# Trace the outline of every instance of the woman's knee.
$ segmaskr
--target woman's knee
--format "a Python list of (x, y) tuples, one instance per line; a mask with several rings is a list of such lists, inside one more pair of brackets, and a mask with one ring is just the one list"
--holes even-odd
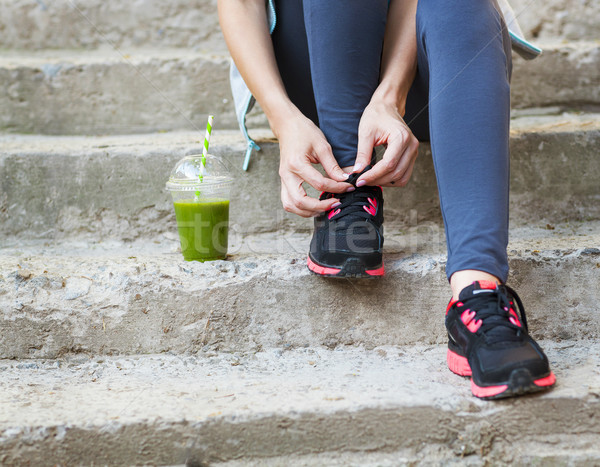
[(417, 30), (420, 34), (446, 41), (451, 37), (455, 40), (466, 39), (473, 39), (480, 41), (482, 37), (494, 35), (502, 29), (502, 22), (501, 15), (496, 6), (495, 0), (419, 0), (417, 12)]

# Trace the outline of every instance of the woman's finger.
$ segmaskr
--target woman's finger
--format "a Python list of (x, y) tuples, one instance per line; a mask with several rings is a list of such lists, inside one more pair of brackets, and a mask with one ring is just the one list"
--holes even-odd
[(376, 184), (377, 181), (394, 172), (400, 161), (400, 155), (404, 152), (404, 148), (399, 141), (400, 138), (396, 138), (395, 140), (389, 143), (382, 159), (378, 162), (369, 170), (359, 177), (357, 182), (357, 186), (362, 185), (371, 185)]
[(393, 181), (393, 173), (397, 176), (399, 171), (408, 166), (416, 153), (416, 148), (418, 148), (418, 141), (406, 130), (400, 132), (392, 139), (388, 143), (387, 148), (381, 161), (377, 162), (372, 169), (366, 172), (357, 180), (357, 185), (360, 184), (372, 185), (379, 184), (384, 181)]
[(418, 142), (415, 142), (409, 145), (401, 156), (397, 165), (394, 170), (377, 179), (372, 180), (372, 184), (384, 186), (394, 186), (398, 187), (405, 186), (408, 182), (412, 173), (418, 152)]
[[(325, 144), (320, 147), (316, 148), (315, 151), (317, 158), (328, 176), (333, 180), (341, 182), (345, 181), (349, 175), (342, 170), (335, 158), (332, 152), (330, 144)], [(311, 186), (315, 186), (311, 182)], [(348, 189), (348, 186), (344, 187)]]
[(291, 174), (286, 177), (282, 177), (282, 190), (281, 197), (283, 206), (285, 210), (305, 217), (310, 217), (330, 209), (340, 201), (335, 198), (330, 198), (321, 201), (308, 196), (302, 185), (302, 179)]
[(373, 151), (375, 144), (375, 136), (372, 130), (363, 130), (359, 129), (357, 151), (357, 155), (353, 169), (353, 172), (357, 173), (361, 171), (370, 164), (373, 156)]
[(351, 186), (349, 183), (339, 182), (326, 177), (325, 177), (310, 164), (306, 164), (298, 174), (301, 179), (305, 181), (314, 188), (319, 191), (323, 191), (337, 193), (345, 192)]

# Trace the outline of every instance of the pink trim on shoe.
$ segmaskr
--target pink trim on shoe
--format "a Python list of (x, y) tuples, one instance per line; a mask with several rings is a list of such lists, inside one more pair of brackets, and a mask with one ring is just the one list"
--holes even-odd
[(482, 325), (482, 321), (481, 319), (473, 321), (477, 313), (468, 309), (461, 314), (461, 320), (465, 325), (471, 333), (476, 333)]
[(513, 324), (519, 327), (522, 327), (522, 325), (515, 311), (511, 308), (509, 311), (509, 321)]
[(363, 206), (363, 208), (365, 211), (373, 216), (377, 215), (376, 214), (376, 209), (371, 206)]
[[(341, 269), (321, 266), (312, 261), (309, 255), (307, 259), (307, 263), (309, 270), (317, 274), (324, 275), (336, 275), (340, 273)], [(371, 276), (383, 276), (385, 272), (383, 264), (381, 267), (376, 269), (370, 270), (365, 270), (365, 273)]]
[(371, 270), (367, 270), (365, 271), (368, 275), (375, 276), (383, 276), (385, 272), (384, 270), (384, 266), (382, 265), (380, 268)]
[(536, 380), (534, 380), (534, 384), (539, 387), (546, 387), (554, 385), (556, 381), (556, 377), (555, 377), (554, 373), (551, 372), (549, 376)]
[(330, 268), (321, 266), (313, 262), (309, 256), (307, 262), (307, 263), (309, 270), (313, 271), (315, 273), (323, 275), (334, 275), (338, 274), (341, 270), (342, 269)]
[(328, 216), (329, 221), (330, 219), (341, 212), (341, 209), (337, 208), (338, 209), (333, 209), (329, 211)]
[(456, 374), (463, 376), (471, 376), (472, 372), (470, 366), (466, 357), (461, 356), (454, 352), (448, 349), (447, 354), (447, 363), (450, 370)]
[(485, 387), (481, 387), (475, 384), (475, 382), (471, 379), (471, 388), (473, 395), (480, 398), (491, 397), (499, 395), (506, 391), (508, 389), (508, 385), (491, 386)]
[(446, 309), (446, 314), (447, 316), (448, 312), (452, 306), (456, 303), (458, 307), (461, 307), (465, 305), (463, 303), (458, 301), (459, 300), (454, 300), (450, 299)]

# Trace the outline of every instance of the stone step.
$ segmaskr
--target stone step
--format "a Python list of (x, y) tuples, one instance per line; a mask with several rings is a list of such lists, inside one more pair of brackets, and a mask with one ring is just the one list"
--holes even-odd
[[(444, 244), (442, 239), (413, 232), (387, 237), (385, 251), (386, 277), (372, 280), (336, 280), (313, 276), (306, 267), (307, 235), (269, 235), (252, 237), (244, 246), (237, 245), (228, 260), (203, 263), (182, 261), (175, 238), (155, 246), (82, 244), (71, 241), (52, 246), (31, 244), (0, 249), (0, 355), (4, 358), (53, 358), (70, 353), (101, 354), (124, 354), (173, 352), (178, 354), (209, 350), (240, 352), (277, 348), (328, 347), (434, 344), (446, 343), (443, 315), (450, 294), (445, 274)], [(551, 226), (554, 230), (525, 228), (514, 230), (509, 248), (511, 268), (509, 283), (519, 292), (525, 304), (532, 334), (541, 339), (563, 340), (596, 339), (600, 336), (600, 248), (600, 223), (583, 223), (578, 229), (571, 225)]]
[[(154, 49), (117, 52), (112, 50), (84, 51), (46, 51), (24, 54), (20, 52), (5, 53), (0, 58), (0, 104), (5, 110), (0, 117), (0, 131), (50, 134), (124, 134), (181, 129), (203, 131), (208, 113), (217, 114), (219, 128), (237, 128), (228, 78), (230, 60), (226, 53), (210, 54), (184, 49)], [(266, 127), (264, 116), (258, 114), (258, 121), (249, 121)]]
[(137, 0), (133, 2), (123, 2), (116, 0), (53, 0), (49, 1), (9, 0), (0, 0), (0, 48), (23, 50), (58, 49), (78, 49), (92, 50), (109, 46), (121, 48), (142, 47), (183, 47), (215, 52), (227, 51), (219, 26), (216, 0), (172, 0), (168, 2), (157, 0)]
[(515, 11), (519, 24), (527, 38), (542, 45), (546, 42), (560, 40), (566, 41), (589, 40), (597, 40), (600, 36), (600, 4), (594, 1), (566, 0), (510, 0), (511, 5)]
[[(237, 128), (228, 79), (229, 60), (227, 52), (211, 52), (162, 48), (136, 49), (102, 50), (89, 51), (47, 50), (32, 52), (6, 51), (0, 57), (0, 107), (4, 110), (0, 116), (0, 131), (51, 134), (125, 134), (166, 130), (202, 130), (209, 113), (217, 115), (219, 128)], [(565, 107), (596, 106), (600, 104), (600, 45), (595, 42), (579, 42), (567, 44), (548, 45), (540, 59), (529, 62), (515, 58), (512, 91), (514, 108), (553, 106)], [(257, 108), (249, 119), (250, 127), (266, 126), (265, 116)]]
[(347, 348), (332, 351), (323, 349), (271, 350), (247, 354), (156, 355), (125, 357), (75, 357), (50, 361), (1, 361), (0, 460), (1, 464), (58, 465), (92, 464), (97, 465), (294, 465), (397, 465), (412, 462), (430, 465), (550, 465), (595, 465), (600, 461), (598, 413), (600, 409), (600, 345), (592, 340), (563, 343), (542, 342), (558, 380), (556, 388), (538, 395), (498, 402), (484, 402), (471, 396), (468, 380), (452, 374), (445, 365), (445, 346), (380, 347), (375, 349)]
[[(190, 150), (200, 150), (203, 133), (173, 133), (100, 137), (60, 137), (17, 135), (0, 135), (0, 240), (15, 236), (21, 239), (41, 238), (56, 239), (75, 236), (96, 241), (106, 239), (131, 240), (155, 237), (175, 230), (172, 205), (164, 185), (175, 162)], [(511, 197), (512, 219), (515, 225), (596, 219), (600, 218), (599, 188), (600, 164), (597, 154), (600, 143), (600, 119), (598, 114), (564, 114), (540, 116), (521, 116), (513, 120), (511, 139), (512, 162)], [(254, 154), (249, 172), (241, 171), (245, 144), (239, 132), (220, 130), (217, 126), (211, 141), (211, 151), (228, 159), (236, 181), (231, 204), (232, 229), (243, 234), (267, 231), (309, 231), (313, 221), (284, 212), (279, 201), (278, 146), (269, 131), (253, 131), (263, 150)], [(389, 231), (440, 222), (439, 203), (429, 145), (423, 144), (411, 181), (406, 188), (386, 189), (386, 224)]]
[(511, 102), (513, 108), (521, 108), (556, 105), (571, 108), (590, 106), (598, 106), (600, 102), (600, 43), (596, 40), (588, 42), (581, 42), (553, 44), (544, 44), (544, 52), (539, 58), (527, 62), (519, 57), (514, 58), (511, 86)]
[[(395, 467), (399, 465), (443, 465), (447, 466), (480, 465), (485, 465), (485, 461), (481, 460), (479, 455), (473, 458), (462, 456), (451, 450), (446, 450), (440, 446), (434, 444), (415, 449), (404, 449), (393, 452), (331, 452), (316, 454), (281, 456), (250, 461), (246, 460), (235, 460), (212, 464), (221, 467), (304, 467), (323, 466), (334, 467)], [(511, 462), (506, 461), (509, 456), (508, 449), (502, 456), (498, 456), (494, 461), (494, 465), (508, 465), (525, 467), (529, 465), (570, 465), (584, 467), (596, 464), (598, 460), (598, 454), (592, 449), (588, 448), (593, 445), (588, 436), (582, 443), (577, 445), (550, 447), (548, 443), (521, 443), (515, 447), (520, 454), (511, 457)]]
[[(118, 47), (126, 48), (134, 46), (163, 47), (198, 47), (212, 51), (226, 51), (225, 45), (220, 32), (217, 15), (216, 0), (172, 0), (168, 2), (153, 0), (139, 0), (131, 2), (92, 0), (79, 1), (65, 0), (40, 1), (20, 0), (0, 0), (0, 49), (93, 49), (111, 44)], [(526, 37), (536, 41), (561, 40), (593, 40), (600, 37), (600, 7), (597, 2), (576, 0), (510, 0)]]

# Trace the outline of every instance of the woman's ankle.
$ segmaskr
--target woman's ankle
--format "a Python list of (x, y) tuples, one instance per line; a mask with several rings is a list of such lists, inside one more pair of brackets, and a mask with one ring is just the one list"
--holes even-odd
[(492, 281), (498, 284), (502, 283), (498, 278), (493, 275), (483, 271), (475, 270), (461, 270), (453, 273), (450, 279), (450, 283), (452, 291), (452, 300), (458, 300), (459, 295), (462, 290), (476, 281)]

